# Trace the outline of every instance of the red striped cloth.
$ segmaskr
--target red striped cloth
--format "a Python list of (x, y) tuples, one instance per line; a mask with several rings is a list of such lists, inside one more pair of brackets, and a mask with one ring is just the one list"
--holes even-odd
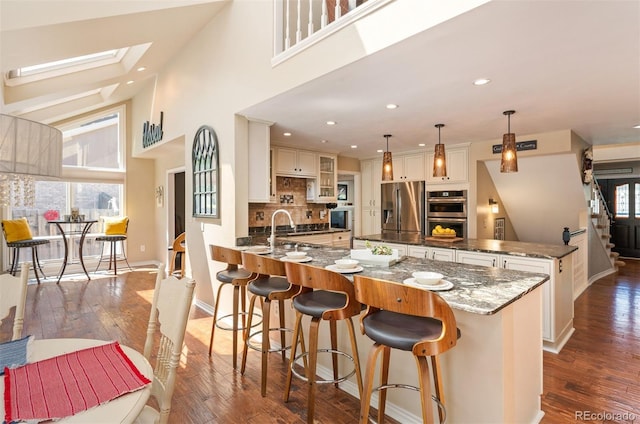
[(140, 389), (151, 382), (143, 376), (122, 350), (117, 341), (108, 344), (81, 350), (26, 365), (18, 368), (5, 370), (5, 422), (24, 420), (44, 420), (61, 418), (72, 415), (104, 403), (122, 395)]

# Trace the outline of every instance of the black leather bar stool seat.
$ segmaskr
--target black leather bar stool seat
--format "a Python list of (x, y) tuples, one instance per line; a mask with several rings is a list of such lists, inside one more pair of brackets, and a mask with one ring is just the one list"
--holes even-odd
[[(377, 313), (366, 317), (363, 321), (365, 334), (374, 341), (388, 346), (397, 349), (405, 351), (412, 351), (414, 345), (420, 341), (426, 339), (437, 339), (442, 333), (442, 321), (433, 318), (412, 316), (382, 310)], [(460, 338), (461, 334), (459, 329), (457, 329), (457, 338)]]

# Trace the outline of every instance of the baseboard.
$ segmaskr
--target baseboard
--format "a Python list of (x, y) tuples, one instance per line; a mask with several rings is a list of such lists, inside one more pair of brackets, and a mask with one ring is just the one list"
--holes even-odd
[(573, 320), (571, 320), (563, 330), (560, 334), (556, 341), (552, 343), (547, 341), (543, 340), (543, 350), (551, 353), (558, 354), (571, 337), (575, 330), (573, 326)]

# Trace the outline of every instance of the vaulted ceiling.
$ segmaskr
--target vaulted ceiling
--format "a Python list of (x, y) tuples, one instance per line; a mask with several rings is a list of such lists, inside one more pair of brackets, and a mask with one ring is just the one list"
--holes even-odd
[[(328, 150), (355, 157), (371, 156), (384, 145), (383, 133), (393, 133), (391, 144), (393, 151), (418, 149), (418, 143), (435, 144), (437, 139), (436, 123), (445, 123), (441, 136), (445, 143), (469, 142), (500, 138), (507, 128), (503, 110), (516, 109), (511, 128), (519, 135), (570, 129), (594, 145), (640, 143), (640, 108), (640, 1), (557, 1), (492, 1), (368, 57), (241, 112), (276, 123), (272, 128), (272, 139), (281, 140), (283, 131), (292, 132), (292, 143), (319, 150)], [(135, 45), (142, 52), (123, 66), (103, 72), (87, 72), (17, 87), (2, 86), (1, 111), (43, 122), (52, 122), (133, 97), (144, 80), (153, 76), (204, 26), (231, 0), (133, 1), (61, 1), (1, 0), (0, 5), (0, 65), (3, 76), (12, 69), (83, 54)], [(480, 77), (491, 79), (491, 83), (477, 88), (471, 82)], [(325, 120), (338, 120), (338, 127), (327, 128)], [(400, 105), (395, 111), (384, 109), (387, 102)]]

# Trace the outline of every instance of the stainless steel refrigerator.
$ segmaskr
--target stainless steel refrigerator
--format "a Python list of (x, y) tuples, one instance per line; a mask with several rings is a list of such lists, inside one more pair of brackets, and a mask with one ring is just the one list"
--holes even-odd
[(425, 181), (415, 181), (412, 182), (382, 183), (382, 190), (381, 194), (382, 206), (382, 232), (388, 232), (424, 234), (425, 210)]

